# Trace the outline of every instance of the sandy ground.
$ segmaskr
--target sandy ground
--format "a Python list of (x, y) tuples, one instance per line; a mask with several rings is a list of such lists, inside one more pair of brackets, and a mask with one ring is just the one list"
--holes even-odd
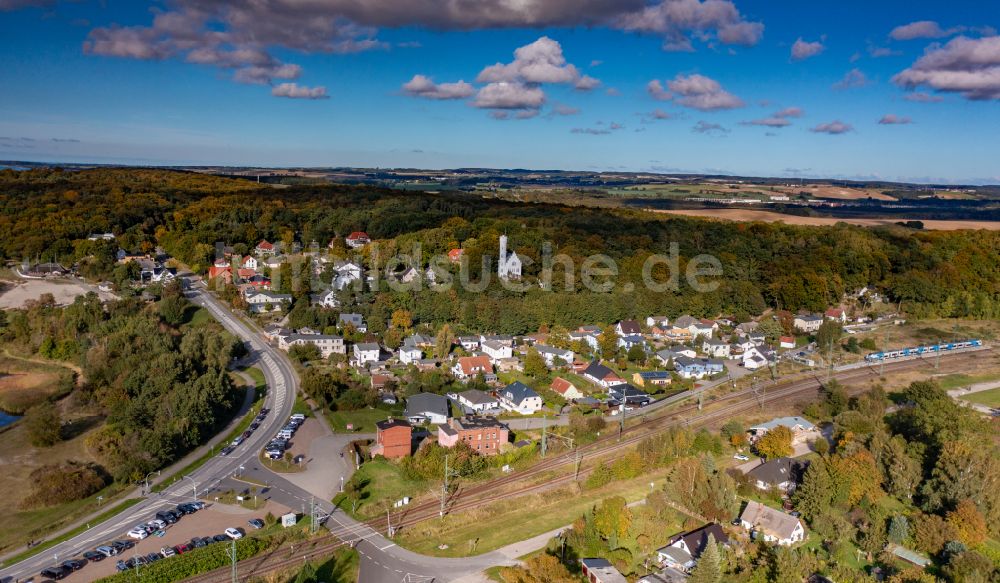
[[(190, 541), (192, 537), (209, 537), (222, 533), (227, 527), (234, 527), (249, 531), (247, 521), (253, 518), (262, 518), (269, 512), (276, 516), (287, 513), (289, 509), (270, 500), (262, 509), (255, 511), (248, 510), (238, 507), (219, 504), (212, 505), (194, 514), (186, 516), (173, 525), (168, 527), (163, 537), (152, 536), (140, 541), (123, 555), (105, 559), (100, 562), (88, 564), (83, 568), (62, 580), (71, 583), (82, 583), (115, 574), (117, 560), (131, 557), (138, 554), (146, 554), (159, 551), (162, 547), (173, 546)], [(126, 540), (123, 532), (119, 540)]]
[(735, 209), (702, 209), (680, 210), (666, 210), (646, 209), (659, 213), (683, 215), (726, 220), (742, 221), (782, 222), (792, 225), (831, 226), (841, 222), (864, 226), (872, 226), (891, 225), (898, 221), (907, 220), (921, 220), (924, 224), (924, 228), (930, 230), (950, 230), (973, 229), (1000, 230), (1000, 222), (984, 221), (939, 220), (914, 218), (876, 219), (835, 218), (815, 217), (804, 217), (759, 210)]
[(41, 294), (52, 293), (58, 305), (70, 305), (77, 297), (92, 291), (97, 293), (102, 301), (108, 301), (117, 298), (114, 294), (99, 291), (97, 287), (80, 281), (56, 280), (18, 280), (13, 282), (5, 281), (4, 286), (12, 286), (0, 295), (0, 309), (21, 308), (28, 300), (37, 300)]

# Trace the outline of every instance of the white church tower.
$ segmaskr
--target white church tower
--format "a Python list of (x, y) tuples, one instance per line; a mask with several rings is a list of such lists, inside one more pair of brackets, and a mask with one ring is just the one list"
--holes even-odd
[(508, 253), (507, 248), (507, 235), (500, 235), (499, 243), (498, 276), (504, 280), (519, 280), (521, 276), (522, 262), (515, 252)]

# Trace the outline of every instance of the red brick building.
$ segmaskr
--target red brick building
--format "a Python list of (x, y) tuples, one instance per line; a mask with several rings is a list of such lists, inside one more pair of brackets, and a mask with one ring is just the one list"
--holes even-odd
[(376, 444), (371, 450), (371, 456), (380, 455), (388, 459), (406, 457), (411, 455), (412, 445), (412, 427), (407, 420), (389, 419), (376, 423), (377, 431)]
[(444, 447), (454, 447), (460, 441), (465, 441), (473, 450), (482, 455), (489, 456), (498, 454), (501, 445), (509, 441), (509, 429), (493, 417), (464, 417), (450, 419), (449, 424), (440, 426), (438, 433), (438, 443)]

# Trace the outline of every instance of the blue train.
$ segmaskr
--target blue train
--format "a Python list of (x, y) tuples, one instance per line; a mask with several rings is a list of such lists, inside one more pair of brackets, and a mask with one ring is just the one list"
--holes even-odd
[(899, 358), (924, 355), (975, 347), (979, 347), (983, 345), (982, 341), (978, 339), (914, 347), (882, 352), (870, 353), (864, 359), (869, 362), (879, 362)]

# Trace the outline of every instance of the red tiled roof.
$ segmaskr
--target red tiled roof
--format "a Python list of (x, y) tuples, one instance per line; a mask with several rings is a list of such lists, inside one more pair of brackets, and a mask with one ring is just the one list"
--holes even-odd
[(480, 371), (492, 371), (492, 366), (489, 357), (485, 356), (474, 356), (470, 357), (463, 357), (459, 358), (459, 364), (464, 374), (469, 376), (476, 374)]
[(569, 381), (560, 377), (556, 377), (552, 382), (550, 388), (554, 391), (564, 396), (568, 390), (575, 387)]
[(208, 271), (208, 278), (213, 279), (224, 273), (231, 273), (231, 269), (229, 266), (221, 267), (215, 266), (211, 266)]
[(368, 233), (363, 232), (360, 231), (356, 232), (352, 232), (346, 239), (351, 241), (363, 239), (369, 239)]
[(273, 244), (269, 243), (267, 240), (263, 240), (258, 244), (257, 248), (266, 250), (273, 249)]
[(449, 259), (453, 262), (457, 262), (460, 259), (464, 252), (464, 250), (460, 248), (456, 248), (458, 249), (453, 249), (448, 252)]

